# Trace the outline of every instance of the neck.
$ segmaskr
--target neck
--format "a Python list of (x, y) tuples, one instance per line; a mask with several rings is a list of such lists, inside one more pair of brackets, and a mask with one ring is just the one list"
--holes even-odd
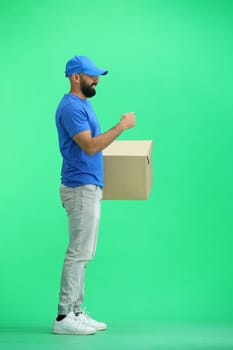
[(72, 94), (73, 94), (84, 100), (86, 100), (87, 99), (85, 95), (80, 91), (75, 91), (77, 90), (70, 89), (69, 93)]

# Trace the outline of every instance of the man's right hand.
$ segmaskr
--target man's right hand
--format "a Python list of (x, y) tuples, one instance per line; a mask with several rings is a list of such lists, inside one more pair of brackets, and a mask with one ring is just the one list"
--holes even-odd
[(122, 129), (123, 130), (131, 128), (135, 126), (136, 122), (136, 121), (135, 117), (134, 112), (131, 112), (123, 114), (119, 123)]

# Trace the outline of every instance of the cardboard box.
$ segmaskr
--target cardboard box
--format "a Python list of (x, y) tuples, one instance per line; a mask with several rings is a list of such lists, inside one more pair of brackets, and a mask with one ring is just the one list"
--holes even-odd
[(104, 179), (105, 185), (103, 191), (103, 199), (116, 200), (140, 200), (148, 198), (151, 190), (152, 182), (152, 141), (115, 141), (103, 151), (104, 161)]

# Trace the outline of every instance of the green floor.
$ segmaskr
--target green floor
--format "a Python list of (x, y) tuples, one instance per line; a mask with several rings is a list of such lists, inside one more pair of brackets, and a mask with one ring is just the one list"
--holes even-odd
[(190, 350), (195, 349), (212, 350), (233, 349), (233, 324), (162, 324), (150, 321), (145, 322), (137, 321), (119, 322), (109, 323), (109, 330), (89, 336), (64, 336), (50, 334), (50, 327), (30, 327), (1, 329), (0, 338), (0, 350), (25, 350), (30, 349), (34, 350), (41, 349), (69, 350), (73, 349), (90, 350), (137, 350), (141, 349), (166, 350)]

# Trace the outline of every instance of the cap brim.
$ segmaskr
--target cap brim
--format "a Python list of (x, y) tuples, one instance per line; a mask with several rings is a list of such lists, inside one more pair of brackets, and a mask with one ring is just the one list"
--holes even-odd
[(86, 69), (82, 72), (85, 74), (91, 75), (92, 76), (96, 76), (105, 75), (109, 72), (108, 71), (100, 68), (95, 67), (97, 68)]

